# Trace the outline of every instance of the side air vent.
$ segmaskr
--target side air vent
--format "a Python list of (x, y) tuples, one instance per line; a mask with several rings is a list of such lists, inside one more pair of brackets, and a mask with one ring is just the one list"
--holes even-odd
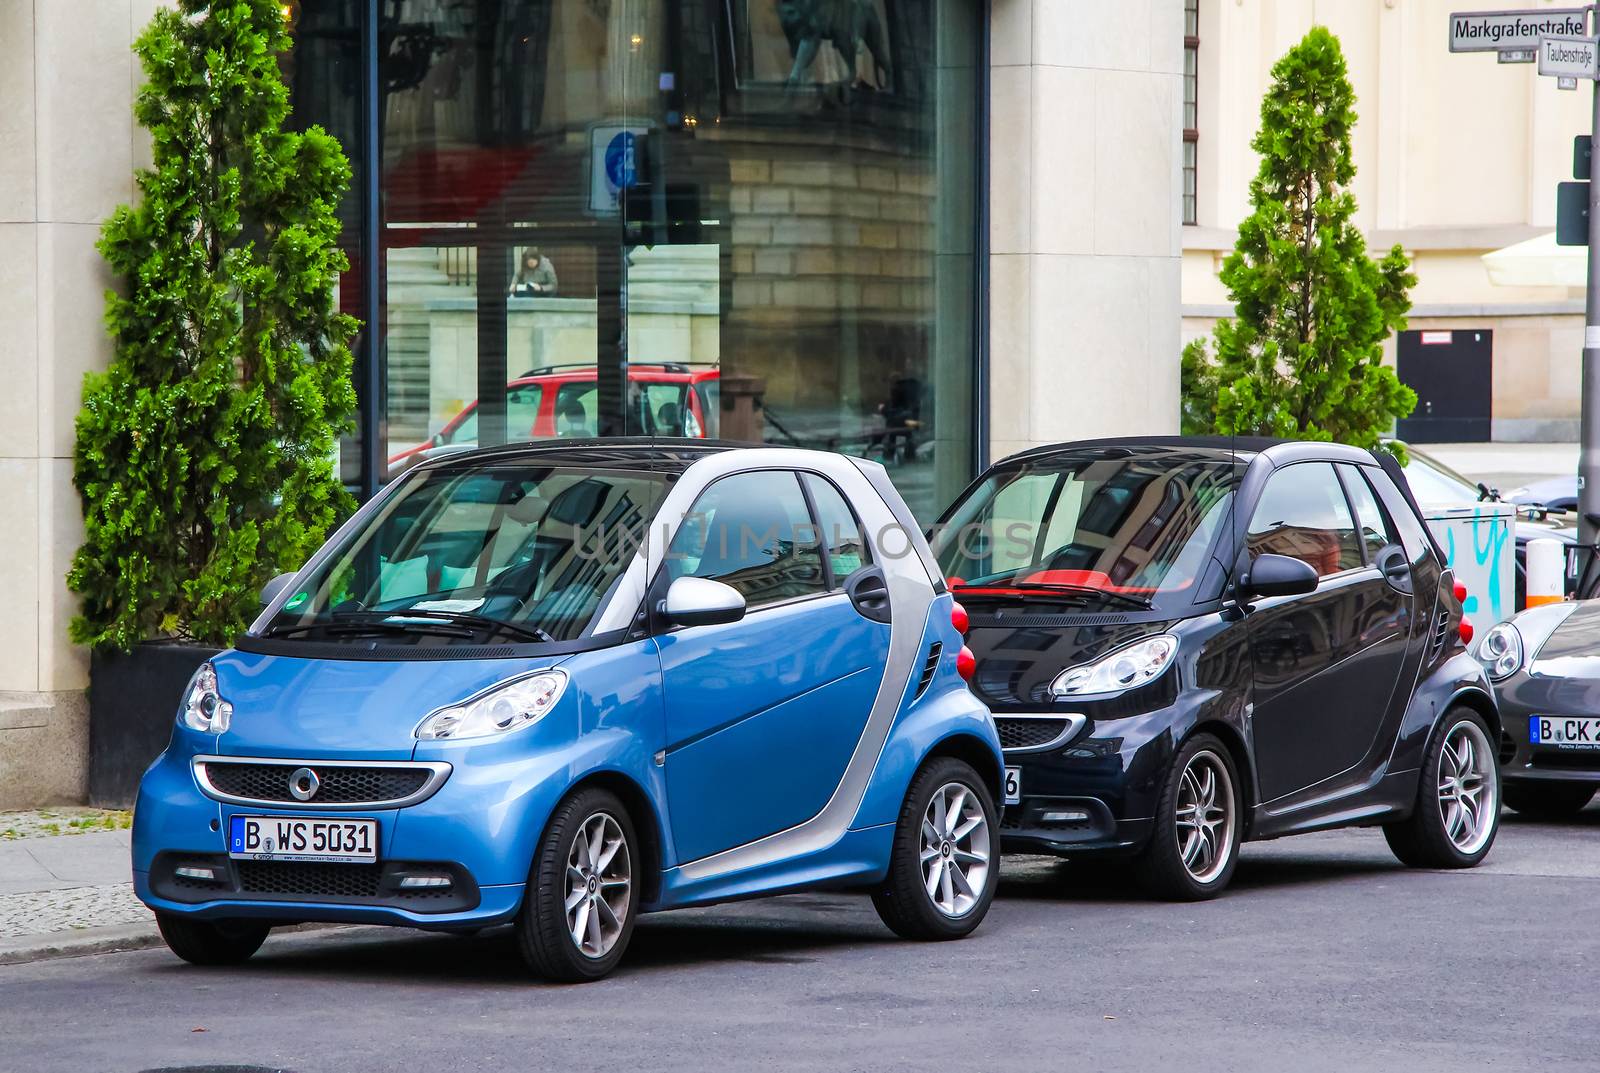
[(942, 653), (942, 642), (934, 641), (925, 660), (913, 700), (919, 698), (927, 691), (935, 676)]
[(1432, 634), (1430, 652), (1432, 658), (1437, 658), (1445, 649), (1450, 633), (1451, 615), (1448, 609), (1441, 609), (1437, 613)]

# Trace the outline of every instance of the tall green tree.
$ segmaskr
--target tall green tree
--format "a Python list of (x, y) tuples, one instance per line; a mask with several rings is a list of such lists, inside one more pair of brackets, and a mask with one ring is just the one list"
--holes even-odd
[(103, 227), (99, 248), (121, 286), (107, 295), (105, 320), (116, 347), (109, 369), (86, 376), (76, 430), (74, 481), (81, 495), (86, 535), (67, 577), (82, 602), (70, 634), (80, 643), (127, 648), (144, 639), (169, 637), (228, 644), (253, 615), (260, 586), (273, 574), (302, 563), (350, 503), (332, 464), (337, 440), (355, 408), (348, 343), (358, 324), (335, 310), (332, 288), (348, 260), (337, 247), (337, 206), (351, 172), (338, 143), (318, 127), (298, 133), (283, 129), (290, 111), (277, 57), (291, 46), (279, 0), (179, 0), (159, 13), (134, 45), (147, 79), (136, 100), (135, 117), (150, 133), (153, 166), (137, 172), (138, 204), (119, 208)]
[(1235, 305), (1236, 317), (1218, 322), (1211, 338), (1192, 341), (1182, 353), (1183, 431), (1330, 440), (1373, 448), (1395, 420), (1412, 412), (1417, 398), (1381, 361), (1382, 341), (1403, 326), (1415, 277), (1398, 244), (1378, 262), (1368, 256), (1365, 240), (1353, 222), (1357, 206), (1349, 187), (1355, 173), (1351, 150), (1355, 97), (1338, 39), (1324, 27), (1315, 27), (1273, 66), (1271, 86), (1262, 102), (1260, 127), (1252, 143), (1262, 162), (1249, 190), (1252, 212), (1240, 223), (1238, 243), (1219, 273)]

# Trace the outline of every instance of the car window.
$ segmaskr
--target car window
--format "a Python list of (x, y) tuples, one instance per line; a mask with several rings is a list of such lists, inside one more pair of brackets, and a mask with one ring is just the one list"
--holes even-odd
[(577, 381), (560, 385), (557, 390), (555, 402), (555, 432), (557, 437), (591, 437), (597, 434), (597, 384), (593, 381)]
[(667, 382), (639, 383), (635, 381), (632, 394), (639, 409), (639, 426), (649, 435), (680, 437), (686, 435), (685, 424), (689, 414), (687, 384)]
[(739, 590), (750, 607), (825, 592), (819, 539), (794, 472), (771, 470), (735, 474), (717, 481), (704, 491), (685, 517), (668, 548), (666, 565), (669, 577), (694, 576), (721, 581)]
[(1359, 526), (1361, 541), (1366, 551), (1367, 562), (1372, 562), (1383, 548), (1397, 542), (1393, 531), (1380, 507), (1372, 490), (1360, 467), (1341, 464), (1339, 469)]
[(478, 417), (476, 405), (455, 428), (439, 435), (439, 444), (476, 444)]
[(1347, 501), (1331, 464), (1324, 462), (1293, 464), (1275, 472), (1270, 478), (1251, 518), (1246, 541), (1251, 556), (1267, 553), (1284, 555), (1306, 561), (1323, 577), (1365, 564)]
[(855, 570), (872, 562), (871, 554), (856, 516), (840, 492), (830, 481), (813, 474), (804, 474), (802, 478), (811, 496), (816, 512), (820, 539), (827, 550), (835, 586), (839, 585)]
[(1404, 468), (1406, 480), (1420, 505), (1458, 507), (1475, 503), (1480, 500), (1479, 492), (1474, 486), (1432, 465), (1426, 460), (1413, 454)]
[(507, 391), (507, 413), (506, 426), (508, 437), (513, 440), (531, 438), (536, 425), (542, 394), (542, 387), (536, 384), (513, 387)]

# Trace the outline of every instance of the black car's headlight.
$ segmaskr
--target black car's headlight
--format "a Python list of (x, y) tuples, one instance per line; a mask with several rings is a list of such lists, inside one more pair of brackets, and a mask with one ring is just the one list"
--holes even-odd
[(1066, 669), (1051, 684), (1051, 693), (1058, 697), (1116, 694), (1154, 681), (1170, 666), (1178, 650), (1177, 638), (1163, 634), (1144, 639), (1117, 650), (1095, 661)]
[(1501, 681), (1515, 674), (1522, 666), (1525, 654), (1525, 648), (1521, 634), (1510, 621), (1499, 623), (1490, 628), (1479, 643), (1476, 655), (1491, 681)]

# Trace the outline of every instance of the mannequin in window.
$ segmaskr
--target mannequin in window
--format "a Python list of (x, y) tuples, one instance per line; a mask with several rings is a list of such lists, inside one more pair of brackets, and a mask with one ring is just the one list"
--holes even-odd
[(524, 251), (521, 264), (510, 290), (510, 295), (514, 297), (554, 297), (558, 291), (557, 275), (549, 258), (543, 256), (538, 248), (530, 247)]

